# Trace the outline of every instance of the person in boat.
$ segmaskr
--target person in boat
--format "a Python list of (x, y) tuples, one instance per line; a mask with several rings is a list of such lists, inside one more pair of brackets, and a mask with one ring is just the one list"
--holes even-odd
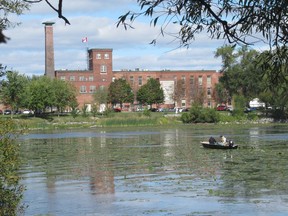
[(209, 144), (216, 144), (217, 142), (215, 138), (214, 137), (210, 137), (209, 140)]
[(220, 141), (223, 145), (227, 145), (228, 144), (227, 141), (226, 137), (222, 135), (220, 135)]

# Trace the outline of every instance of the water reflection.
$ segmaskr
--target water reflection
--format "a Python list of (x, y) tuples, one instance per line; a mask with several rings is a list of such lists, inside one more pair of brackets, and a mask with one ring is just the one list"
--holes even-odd
[(199, 145), (200, 141), (214, 134), (220, 134), (220, 130), (209, 126), (199, 127), (192, 127), (186, 126), (181, 128), (160, 129), (156, 128), (126, 129), (113, 129), (66, 131), (32, 134), (24, 136), (19, 139), (22, 150), (22, 156), (24, 163), (21, 172), (24, 178), (23, 183), (28, 187), (23, 200), (30, 206), (26, 211), (27, 215), (49, 214), (54, 215), (137, 215), (141, 214), (152, 215), (232, 215), (244, 215), (260, 215), (265, 213), (268, 207), (275, 203), (275, 198), (280, 199), (281, 206), (268, 211), (279, 215), (288, 210), (287, 202), (287, 156), (288, 146), (283, 139), (288, 135), (286, 127), (275, 128), (271, 127), (235, 128), (227, 128), (226, 132), (235, 140), (241, 142), (240, 149), (227, 151), (204, 149)]

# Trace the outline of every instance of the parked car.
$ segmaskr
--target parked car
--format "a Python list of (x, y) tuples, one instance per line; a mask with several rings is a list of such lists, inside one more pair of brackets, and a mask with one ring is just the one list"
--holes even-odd
[(152, 112), (158, 112), (158, 109), (156, 108), (150, 108), (149, 110)]
[(233, 111), (233, 107), (231, 106), (227, 106), (226, 110), (232, 112)]
[(12, 113), (12, 111), (10, 110), (4, 110), (4, 115), (11, 115)]
[(217, 106), (217, 111), (226, 111), (227, 107), (224, 105), (221, 105)]
[(33, 111), (29, 110), (23, 110), (23, 112), (22, 113), (27, 115), (28, 114), (33, 114)]
[(121, 112), (121, 108), (114, 108), (114, 110), (113, 108), (114, 112)]

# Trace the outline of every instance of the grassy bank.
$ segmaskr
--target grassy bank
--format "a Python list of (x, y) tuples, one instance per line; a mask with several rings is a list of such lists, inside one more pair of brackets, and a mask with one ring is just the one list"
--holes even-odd
[[(147, 115), (141, 112), (128, 112), (116, 113), (112, 112), (105, 115), (98, 115), (94, 117), (90, 115), (84, 117), (84, 116), (79, 115), (76, 117), (67, 114), (63, 115), (50, 114), (39, 116), (16, 115), (12, 116), (0, 116), (0, 118), (8, 119), (12, 118), (19, 126), (20, 129), (25, 128), (28, 130), (35, 130), (58, 129), (80, 128), (103, 127), (128, 127), (151, 126), (175, 126), (185, 125), (180, 121), (181, 114), (176, 115), (173, 113), (152, 112)], [(220, 122), (214, 125), (222, 126), (232, 124), (264, 124), (271, 123), (271, 119), (263, 118), (259, 117), (256, 115), (233, 116), (228, 113), (221, 112), (220, 117)]]
[[(174, 125), (183, 124), (180, 120), (180, 116), (168, 116), (163, 113), (153, 113), (149, 116), (147, 116), (142, 113), (126, 113), (109, 113), (108, 115), (86, 116), (84, 117), (80, 115), (74, 118), (70, 115), (61, 115), (61, 116), (50, 114), (49, 115), (37, 116), (14, 115), (12, 118), (21, 128), (25, 128), (31, 130), (59, 129), (72, 128), (78, 128), (101, 127), (108, 127), (149, 126)], [(0, 116), (3, 118), (10, 119), (12, 116)]]

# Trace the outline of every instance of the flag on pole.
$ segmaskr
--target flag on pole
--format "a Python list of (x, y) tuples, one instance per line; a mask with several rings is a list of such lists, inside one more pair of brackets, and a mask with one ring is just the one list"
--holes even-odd
[(82, 38), (82, 43), (84, 43), (88, 42), (88, 38), (87, 37), (83, 37), (85, 38)]

